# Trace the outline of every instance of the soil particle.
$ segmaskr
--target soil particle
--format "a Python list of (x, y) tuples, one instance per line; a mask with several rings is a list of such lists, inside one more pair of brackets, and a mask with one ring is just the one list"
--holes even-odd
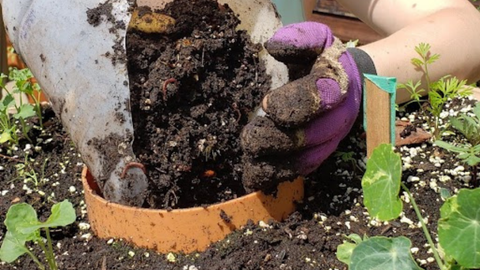
[[(263, 62), (257, 56), (262, 47), (251, 43), (245, 31), (236, 30), (239, 20), (227, 5), (220, 8), (216, 1), (208, 0), (176, 0), (166, 5), (164, 9), (156, 12), (172, 17), (176, 21), (174, 30), (169, 34), (147, 34), (131, 29), (127, 35), (127, 50), (131, 95), (132, 114), (135, 131), (134, 152), (147, 169), (150, 181), (151, 193), (147, 207), (162, 208), (181, 208), (209, 204), (224, 201), (244, 195), (246, 192), (242, 185), (242, 152), (239, 139), (241, 130), (247, 123), (250, 115), (270, 86), (270, 78), (266, 73)], [(213, 177), (205, 177), (205, 171), (214, 171)], [(148, 8), (139, 8), (143, 12), (149, 12)]]
[(87, 22), (94, 27), (98, 26), (104, 22), (108, 22), (112, 25), (108, 32), (115, 36), (114, 44), (112, 47), (113, 52), (105, 52), (105, 56), (111, 59), (114, 66), (118, 63), (121, 64), (125, 64), (126, 60), (124, 42), (125, 37), (118, 32), (124, 33), (117, 30), (121, 29), (125, 31), (126, 27), (125, 23), (122, 19), (124, 18), (116, 18), (113, 13), (113, 4), (111, 0), (107, 0), (106, 2), (100, 4), (94, 8), (88, 9), (86, 13), (87, 17)]
[(112, 15), (113, 5), (110, 0), (109, 0), (104, 3), (100, 3), (98, 7), (92, 8), (87, 10), (87, 21), (94, 27), (99, 25), (104, 21), (108, 21), (112, 23), (115, 23), (115, 17)]
[(221, 209), (220, 216), (222, 219), (223, 220), (227, 223), (231, 223), (231, 217), (227, 215), (225, 211), (223, 210), (222, 211)]

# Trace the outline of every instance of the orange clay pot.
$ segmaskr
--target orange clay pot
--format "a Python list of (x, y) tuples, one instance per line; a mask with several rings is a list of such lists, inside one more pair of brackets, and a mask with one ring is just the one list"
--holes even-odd
[[(230, 233), (246, 224), (250, 219), (254, 222), (274, 220), (282, 220), (295, 210), (295, 203), (303, 199), (304, 192), (303, 179), (299, 178), (291, 182), (284, 182), (279, 185), (276, 197), (266, 195), (261, 192), (252, 193), (233, 200), (204, 207), (198, 207), (168, 211), (164, 210), (148, 209), (130, 207), (108, 202), (98, 195), (98, 187), (87, 168), (85, 167), (82, 173), (82, 180), (84, 188), (89, 221), (92, 229), (98, 237), (108, 239), (112, 238), (125, 240), (138, 246), (155, 250), (161, 253), (176, 252), (190, 253), (196, 251), (204, 251), (210, 244), (220, 240)], [(222, 211), (229, 217), (230, 221), (223, 220), (221, 216)]]

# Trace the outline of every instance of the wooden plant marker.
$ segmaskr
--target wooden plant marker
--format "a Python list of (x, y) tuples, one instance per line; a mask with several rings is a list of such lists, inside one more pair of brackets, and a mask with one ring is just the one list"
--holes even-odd
[(364, 127), (366, 131), (367, 154), (367, 158), (369, 158), (373, 151), (378, 145), (386, 143), (391, 143), (393, 146), (395, 142), (395, 109), (396, 87), (396, 78), (388, 77), (384, 77), (368, 74), (364, 74), (364, 94), (363, 98), (364, 114)]

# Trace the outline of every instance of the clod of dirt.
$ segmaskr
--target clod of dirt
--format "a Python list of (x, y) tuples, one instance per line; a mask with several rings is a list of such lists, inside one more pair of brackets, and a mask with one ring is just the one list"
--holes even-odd
[(263, 159), (253, 159), (246, 156), (244, 158), (244, 163), (245, 169), (242, 181), (245, 188), (250, 191), (261, 190), (268, 194), (275, 192), (277, 185), (282, 182), (292, 180), (298, 175), (292, 163), (282, 158), (267, 157)]
[[(241, 130), (247, 123), (250, 115), (270, 87), (270, 78), (267, 74), (263, 63), (257, 56), (263, 46), (251, 43), (247, 32), (235, 30), (240, 22), (228, 5), (221, 6), (214, 0), (176, 0), (167, 4), (163, 10), (153, 11), (173, 18), (176, 22), (172, 30), (163, 34), (154, 33), (150, 34), (130, 29), (127, 35), (127, 52), (131, 94), (132, 115), (135, 130), (134, 151), (139, 160), (147, 168), (151, 189), (147, 207), (162, 208), (180, 208), (214, 203), (242, 196), (246, 193), (241, 181), (243, 173), (242, 152), (239, 139)], [(142, 7), (142, 14), (152, 11)]]
[(254, 156), (254, 157), (278, 154), (279, 153), (284, 153), (294, 151), (303, 141), (303, 136), (298, 136), (293, 132), (285, 131), (277, 127), (273, 121), (266, 117), (256, 117), (242, 130), (241, 139), (242, 147), (245, 152)]

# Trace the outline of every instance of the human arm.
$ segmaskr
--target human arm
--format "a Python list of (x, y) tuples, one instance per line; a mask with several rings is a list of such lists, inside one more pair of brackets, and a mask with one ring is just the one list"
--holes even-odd
[[(358, 47), (370, 55), (374, 63), (378, 75), (396, 77), (399, 83), (404, 83), (410, 80), (416, 81), (421, 80), (423, 73), (410, 63), (410, 59), (417, 56), (413, 48), (421, 42), (431, 44), (431, 51), (440, 55), (440, 59), (430, 67), (429, 73), (432, 80), (436, 80), (445, 75), (452, 75), (462, 79), (467, 79), (471, 83), (475, 82), (480, 79), (480, 26), (480, 13), (468, 0), (447, 0), (443, 1), (427, 0), (404, 0), (400, 1), (388, 0), (371, 0), (367, 1), (347, 0), (337, 0), (363, 21), (385, 37), (377, 41)], [(403, 102), (409, 100), (409, 94), (404, 90), (398, 90), (397, 95), (397, 102)]]

